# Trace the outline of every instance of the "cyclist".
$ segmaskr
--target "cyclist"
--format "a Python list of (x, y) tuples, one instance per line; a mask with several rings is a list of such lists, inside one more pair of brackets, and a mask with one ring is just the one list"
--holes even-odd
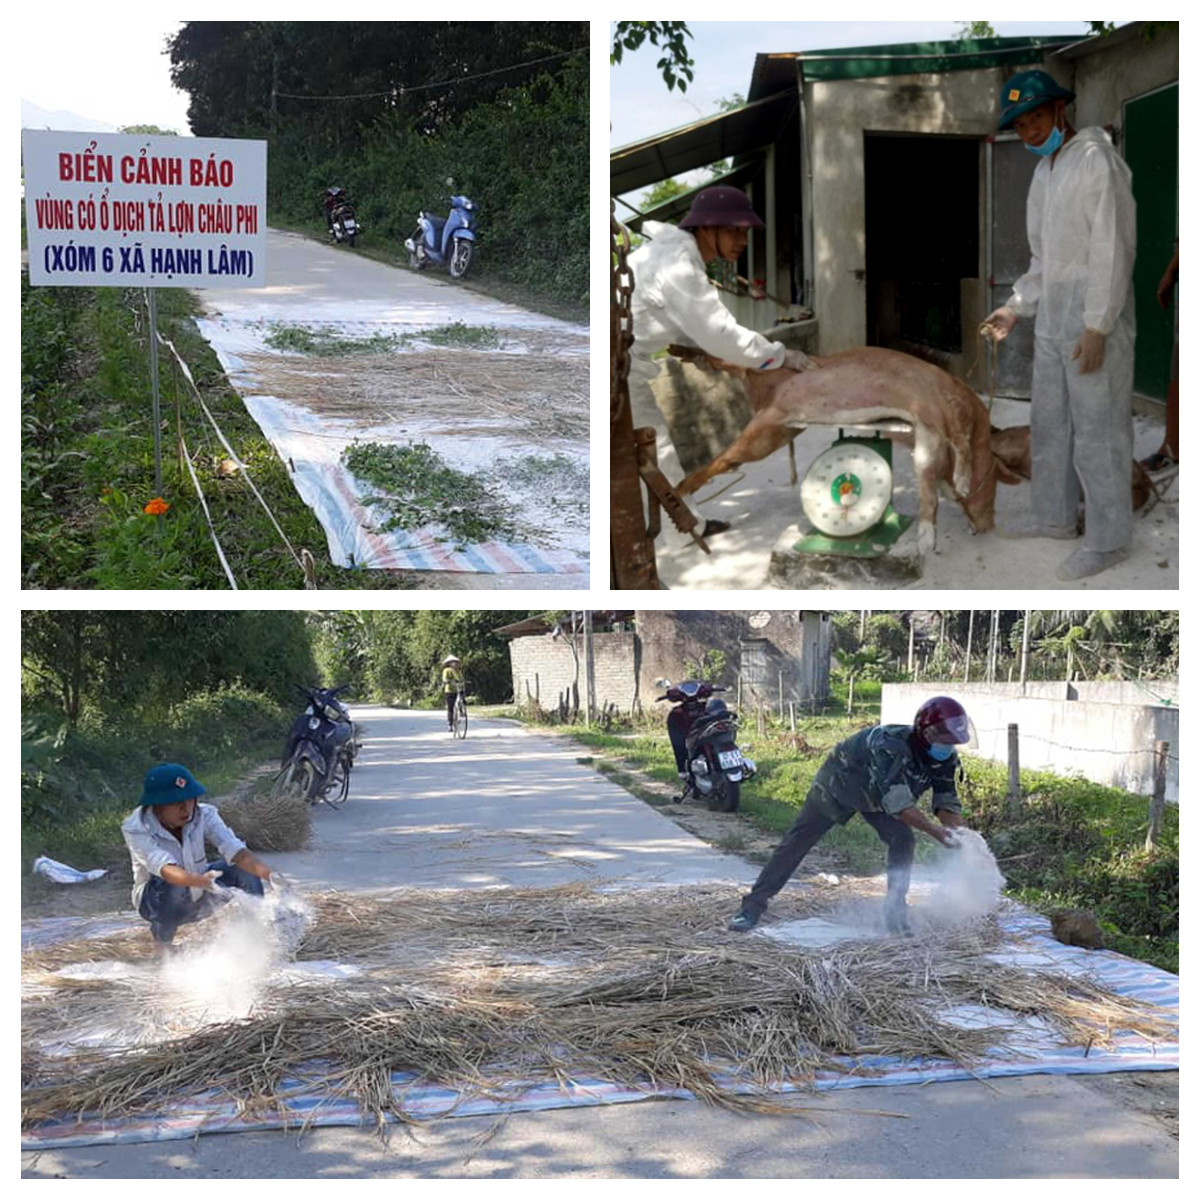
[(460, 660), (457, 656), (449, 655), (442, 662), (442, 680), (446, 706), (446, 713), (449, 731), (453, 733), (454, 729), (454, 711), (458, 696), (464, 689), (464, 679)]

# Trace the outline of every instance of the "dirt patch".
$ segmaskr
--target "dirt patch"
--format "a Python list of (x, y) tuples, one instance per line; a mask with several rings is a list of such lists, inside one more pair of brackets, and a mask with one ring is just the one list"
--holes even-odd
[(586, 441), (589, 435), (588, 379), (590, 361), (584, 356), (558, 356), (543, 353), (509, 354), (461, 349), (309, 358), (295, 355), (245, 354), (244, 361), (256, 376), (256, 388), (321, 415), (355, 423), (364, 428), (419, 420), (421, 436), (495, 436), (498, 426), (509, 436), (536, 444), (567, 440)]
[(1179, 1139), (1179, 1071), (1155, 1071), (1151, 1072), (1121, 1072), (1103, 1075), (1084, 1075), (1075, 1077), (1084, 1085), (1104, 1094), (1110, 1099), (1128, 1109), (1150, 1118), (1171, 1136)]

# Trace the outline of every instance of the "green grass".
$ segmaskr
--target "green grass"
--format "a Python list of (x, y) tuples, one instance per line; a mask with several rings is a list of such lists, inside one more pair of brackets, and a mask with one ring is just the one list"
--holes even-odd
[(398, 528), (410, 531), (434, 526), (445, 530), (434, 540), (454, 543), (460, 550), (467, 544), (497, 539), (509, 541), (526, 540), (533, 533), (523, 529), (504, 499), (496, 495), (481, 477), (454, 469), (426, 443), (415, 443), (401, 446), (356, 442), (343, 451), (342, 462), (358, 479), (380, 491), (363, 501), (384, 513), (380, 528), (386, 531)]
[[(154, 497), (153, 435), (145, 324), (140, 292), (115, 289), (31, 288), (22, 275), (22, 586), (27, 588), (228, 589), (196, 492), (175, 450), (177, 413), (219, 538), (240, 588), (302, 588), (302, 573), (238, 471), (228, 472), (227, 455), (167, 354), (160, 355), (164, 497), (170, 508), (161, 518), (142, 511)], [(159, 326), (188, 363), (205, 400), (293, 545), (313, 554), (318, 585), (327, 588), (403, 588), (417, 585), (412, 574), (335, 568), (329, 560), (325, 532), (294, 490), (288, 471), (226, 380), (212, 350), (195, 328), (196, 300), (182, 288), (158, 291)]]
[(275, 349), (322, 357), (341, 356), (356, 354), (377, 354), (393, 352), (403, 343), (400, 335), (376, 334), (366, 338), (351, 338), (340, 335), (328, 329), (292, 324), (274, 323), (264, 338), (264, 343)]
[(503, 343), (497, 328), (488, 326), (470, 326), (464, 323), (456, 321), (446, 325), (405, 335), (406, 340), (426, 342), (437, 346), (476, 349), (492, 349), (501, 347)]
[[(1093, 911), (1104, 929), (1109, 948), (1177, 973), (1178, 969), (1178, 806), (1167, 806), (1160, 845), (1148, 855), (1143, 849), (1149, 799), (1080, 779), (1027, 770), (1021, 776), (1023, 799), (1018, 812), (1010, 816), (1006, 809), (1007, 766), (967, 756), (965, 760), (966, 780), (960, 788), (966, 822), (986, 837), (1008, 882), (1008, 894), (1042, 913), (1057, 907), (1080, 907)], [(856, 714), (836, 712), (799, 720), (797, 739), (773, 722), (760, 739), (753, 717), (746, 715), (738, 741), (758, 765), (758, 776), (742, 788), (741, 815), (759, 829), (780, 834), (791, 825), (819, 766), (834, 744), (878, 717), (867, 708), (859, 712), (860, 690), (856, 687)], [(579, 727), (562, 728), (571, 738), (594, 753), (597, 768), (638, 795), (637, 781), (644, 777), (669, 786), (676, 782), (675, 763), (663, 724), (648, 720), (636, 727), (610, 733)], [(853, 820), (828, 832), (821, 846), (837, 855), (843, 871), (875, 874), (882, 869), (884, 858), (879, 839), (865, 822)], [(938, 851), (928, 838), (917, 837), (917, 862), (933, 858)]]

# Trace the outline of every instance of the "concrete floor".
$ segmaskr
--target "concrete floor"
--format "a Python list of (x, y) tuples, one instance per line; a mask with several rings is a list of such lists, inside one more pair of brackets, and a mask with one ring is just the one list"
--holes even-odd
[[(959, 505), (943, 498), (939, 506), (936, 552), (926, 560), (923, 577), (903, 590), (950, 589), (1054, 589), (1058, 590), (1177, 589), (1179, 573), (1179, 529), (1177, 505), (1159, 503), (1146, 515), (1134, 515), (1134, 546), (1128, 561), (1093, 578), (1064, 584), (1055, 577), (1055, 569), (1080, 544), (1041, 539), (1004, 540), (993, 533), (974, 536)], [(663, 530), (656, 543), (658, 575), (664, 585), (673, 589), (760, 589), (766, 587), (771, 554), (780, 538), (802, 519), (799, 490), (790, 486), (787, 450), (783, 448), (766, 459), (715, 479), (686, 502), (698, 516), (730, 522), (731, 529), (712, 538), (707, 556), (663, 517)], [(633, 389), (635, 426), (652, 425), (657, 430), (660, 466), (669, 480), (676, 483), (684, 477), (662, 415), (640, 389)], [(899, 512), (912, 515), (919, 509), (909, 449), (897, 445), (894, 452), (894, 505)], [(812, 426), (795, 439), (797, 471), (801, 480), (810, 463), (836, 440), (836, 428)], [(1030, 509), (1029, 486), (997, 486), (997, 523)], [(993, 404), (992, 423), (999, 427), (1029, 424), (1029, 402), (999, 398)], [(1135, 455), (1140, 458), (1158, 449), (1162, 438), (1163, 424), (1141, 416), (1135, 418)], [(1169, 497), (1178, 500), (1178, 482), (1173, 484)]]

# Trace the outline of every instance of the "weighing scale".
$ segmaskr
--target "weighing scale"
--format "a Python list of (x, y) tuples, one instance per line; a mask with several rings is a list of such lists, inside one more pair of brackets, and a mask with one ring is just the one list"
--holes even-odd
[(828, 554), (853, 558), (876, 558), (889, 552), (914, 519), (897, 513), (893, 507), (892, 441), (884, 433), (911, 433), (911, 427), (901, 421), (839, 428), (838, 440), (811, 463), (801, 484), (801, 505), (813, 529), (794, 546), (796, 552), (806, 554)]

